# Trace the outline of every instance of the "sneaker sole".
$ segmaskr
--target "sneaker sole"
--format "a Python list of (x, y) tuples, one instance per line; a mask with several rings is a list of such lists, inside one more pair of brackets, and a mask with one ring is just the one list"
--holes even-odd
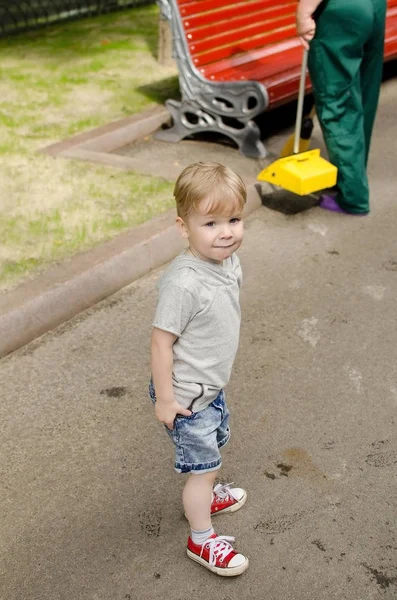
[(220, 576), (237, 576), (241, 574), (248, 569), (249, 563), (248, 557), (245, 562), (241, 565), (234, 567), (226, 568), (222, 568), (214, 566), (209, 565), (209, 563), (199, 556), (187, 549), (187, 554), (189, 558), (203, 566), (212, 572)]
[[(245, 505), (247, 498), (247, 493), (245, 493), (245, 494), (237, 503), (230, 506), (219, 511), (218, 511), (211, 513), (211, 517), (215, 516), (219, 514), (232, 513), (239, 510), (241, 508)], [(183, 516), (187, 519), (185, 512)]]

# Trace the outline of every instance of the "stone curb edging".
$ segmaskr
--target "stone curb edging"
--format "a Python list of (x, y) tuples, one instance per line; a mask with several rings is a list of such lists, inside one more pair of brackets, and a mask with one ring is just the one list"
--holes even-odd
[[(183, 239), (175, 232), (175, 211), (172, 210), (90, 251), (77, 256), (57, 266), (35, 279), (0, 297), (0, 358), (5, 356), (44, 334), (83, 311), (175, 257), (185, 246)], [(262, 206), (261, 198), (257, 190), (257, 184), (253, 183), (247, 186), (248, 193), (245, 216)]]

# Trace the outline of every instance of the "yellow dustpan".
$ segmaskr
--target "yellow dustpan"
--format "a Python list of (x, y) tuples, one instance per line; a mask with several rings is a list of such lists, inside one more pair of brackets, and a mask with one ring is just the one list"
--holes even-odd
[(337, 178), (337, 168), (320, 156), (320, 149), (309, 150), (305, 152), (299, 152), (300, 135), (302, 122), (303, 107), (308, 51), (304, 50), (302, 62), (300, 83), (294, 141), (294, 153), (290, 156), (284, 157), (279, 159), (261, 171), (257, 177), (258, 181), (265, 181), (283, 188), (298, 195), (307, 195), (317, 191), (335, 186)]

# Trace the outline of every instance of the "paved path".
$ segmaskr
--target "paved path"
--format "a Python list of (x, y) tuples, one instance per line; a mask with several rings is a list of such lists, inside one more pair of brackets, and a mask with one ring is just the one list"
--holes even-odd
[(249, 217), (241, 255), (245, 276), (242, 303), (244, 317), (240, 349), (228, 395), (233, 414), (233, 439), (224, 453), (223, 479), (246, 487), (250, 496), (245, 508), (234, 515), (218, 517), (217, 532), (237, 536), (240, 548), (250, 556), (250, 569), (243, 577), (224, 581), (185, 558), (184, 547), (187, 530), (179, 502), (183, 479), (171, 469), (172, 450), (160, 426), (154, 421), (146, 391), (149, 371), (148, 341), (155, 302), (155, 282), (159, 272), (149, 275), (62, 327), (0, 362), (1, 492), (0, 500), (1, 530), (0, 596), (2, 600), (133, 600), (212, 598), (227, 600), (395, 600), (397, 593), (397, 492), (396, 485), (397, 451), (396, 299), (397, 289), (396, 183), (397, 80), (385, 84), (370, 167), (374, 212), (365, 218), (334, 215), (317, 208), (290, 217), (262, 208)]

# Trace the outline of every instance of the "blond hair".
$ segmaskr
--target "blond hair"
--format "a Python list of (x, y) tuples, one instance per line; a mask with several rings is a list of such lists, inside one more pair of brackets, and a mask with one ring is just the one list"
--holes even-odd
[(199, 212), (199, 205), (204, 200), (208, 201), (204, 214), (223, 214), (230, 215), (242, 213), (246, 200), (246, 187), (241, 177), (228, 167), (216, 162), (198, 162), (190, 165), (183, 170), (176, 181), (174, 192), (178, 216), (185, 218), (193, 211)]

